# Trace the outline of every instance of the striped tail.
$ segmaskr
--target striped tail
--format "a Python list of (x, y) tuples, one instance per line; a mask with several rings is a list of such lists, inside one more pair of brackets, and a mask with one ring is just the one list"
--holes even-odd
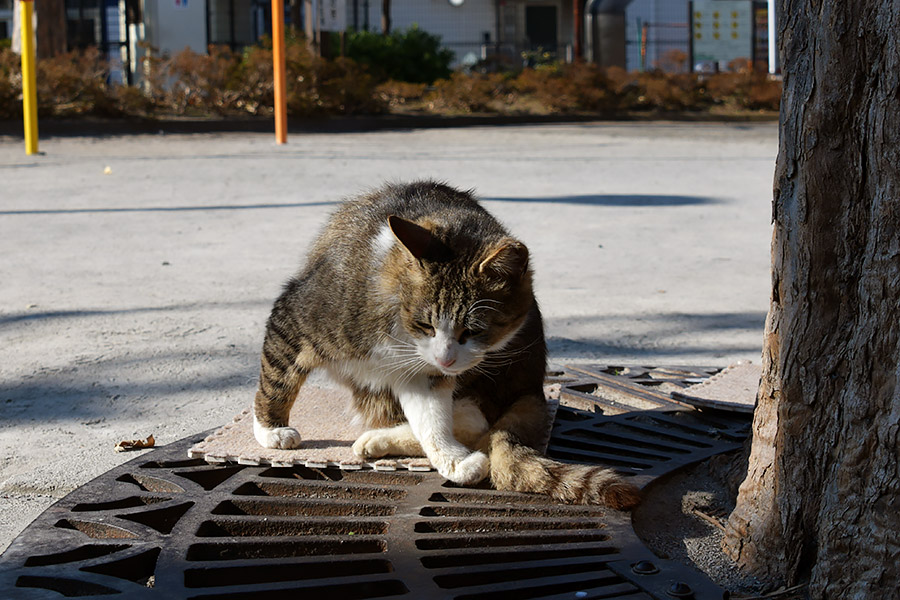
[(601, 505), (620, 510), (634, 508), (640, 501), (640, 493), (637, 487), (625, 480), (611, 469), (595, 466), (561, 463), (545, 457), (529, 446), (518, 443), (511, 431), (496, 430), (490, 433), (490, 478), (495, 488), (501, 490), (544, 494), (562, 503)]

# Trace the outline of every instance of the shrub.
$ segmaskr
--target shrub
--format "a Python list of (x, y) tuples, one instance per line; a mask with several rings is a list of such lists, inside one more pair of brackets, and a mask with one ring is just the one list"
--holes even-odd
[(468, 113), (485, 112), (499, 112), (500, 108), (509, 92), (508, 86), (505, 85), (505, 78), (499, 74), (485, 74), (473, 73), (468, 75), (460, 72), (454, 72), (449, 79), (436, 80), (433, 90), (426, 95), (425, 100), (431, 110)]
[(513, 82), (513, 86), (520, 94), (533, 96), (547, 111), (568, 113), (575, 112), (601, 112), (617, 107), (618, 100), (606, 75), (595, 65), (587, 63), (576, 63), (572, 64), (558, 64), (524, 69)]
[(76, 50), (47, 59), (37, 61), (36, 68), (38, 111), (39, 116), (54, 116), (63, 117), (87, 114), (111, 117), (123, 114), (107, 82), (109, 67), (96, 48), (92, 47), (81, 51)]
[(617, 106), (624, 109), (631, 109), (647, 102), (643, 89), (639, 82), (639, 72), (629, 72), (622, 68), (618, 67), (608, 67), (605, 72), (611, 90), (617, 99)]
[(671, 72), (680, 73), (686, 71), (689, 57), (687, 53), (679, 49), (673, 48), (663, 53), (659, 60), (659, 67), (666, 72)]
[[(270, 42), (266, 41), (262, 46), (253, 46), (245, 48), (242, 54), (241, 59), (234, 73), (238, 94), (233, 107), (238, 111), (255, 115), (272, 113), (274, 102), (274, 87), (272, 53)], [(289, 90), (291, 83), (286, 83)], [(290, 81), (287, 73), (285, 78)]]
[(383, 103), (375, 94), (375, 80), (363, 67), (350, 59), (340, 58), (330, 61), (321, 58), (311, 53), (302, 39), (294, 38), (286, 46), (287, 93), (288, 113), (295, 116), (310, 116), (326, 114), (375, 114), (383, 112)]
[(439, 79), (447, 79), (450, 75), (450, 65), (454, 56), (453, 52), (440, 46), (440, 37), (421, 30), (415, 25), (408, 29), (393, 31), (388, 36), (364, 31), (348, 33), (345, 40), (346, 55), (361, 65), (367, 66), (372, 74), (378, 81), (393, 80), (406, 82), (430, 84)]
[(20, 58), (7, 47), (0, 49), (0, 119), (10, 119), (21, 115), (21, 85)]
[(666, 111), (691, 110), (700, 110), (709, 104), (705, 90), (700, 84), (698, 77), (694, 74), (674, 74), (668, 75), (660, 71), (651, 71), (638, 74), (637, 84), (642, 92), (638, 99), (639, 108), (654, 108)]
[(166, 73), (171, 82), (167, 95), (169, 107), (181, 114), (197, 111), (204, 112), (211, 111), (220, 115), (227, 114), (235, 110), (240, 88), (239, 77), (240, 59), (226, 46), (210, 45), (208, 54), (199, 54), (186, 48), (174, 56), (166, 65)]
[[(108, 65), (95, 47), (80, 51), (73, 51), (50, 58), (38, 60), (36, 64), (36, 91), (39, 117), (66, 117), (84, 115), (116, 117), (131, 113), (122, 108), (126, 105), (132, 110), (136, 108), (136, 98), (133, 92), (124, 91), (121, 86), (109, 86), (107, 82), (109, 71)], [(22, 84), (20, 56), (8, 48), (0, 48), (0, 118), (20, 117), (22, 113)]]
[[(440, 113), (504, 112), (545, 113), (604, 113), (615, 110), (705, 110), (714, 105), (734, 110), (778, 110), (782, 84), (765, 73), (751, 71), (747, 62), (733, 63), (733, 71), (706, 76), (691, 73), (669, 74), (659, 71), (630, 73), (618, 68), (601, 69), (588, 63), (542, 65), (515, 73), (453, 73), (428, 88), (425, 83), (391, 80), (379, 83), (372, 70), (348, 57), (327, 61), (311, 53), (303, 39), (288, 38), (286, 48), (288, 110), (292, 117), (366, 113), (373, 114), (410, 107)], [(142, 59), (142, 85), (138, 87), (108, 84), (109, 66), (95, 48), (37, 61), (39, 115), (44, 116), (146, 116), (156, 114), (191, 114), (202, 115), (271, 114), (274, 98), (271, 44), (266, 41), (237, 53), (223, 47), (212, 47), (208, 56), (185, 51), (171, 58), (150, 54)], [(7, 48), (0, 48), (0, 120), (21, 117), (20, 57)]]
[[(145, 61), (145, 88), (154, 105), (165, 111), (180, 114), (217, 114), (222, 116), (247, 113), (254, 114), (271, 114), (274, 101), (274, 89), (271, 40), (263, 40), (262, 45), (247, 47), (240, 55), (224, 47), (211, 47), (208, 56), (185, 50), (171, 58), (150, 57)], [(289, 37), (285, 49), (287, 107), (291, 116), (308, 116), (330, 114), (379, 113), (383, 105), (375, 95), (373, 79), (358, 65), (349, 59), (324, 60), (312, 54), (302, 39)]]
[(326, 114), (374, 114), (383, 112), (383, 106), (375, 94), (375, 80), (354, 61), (346, 58), (338, 58), (332, 61), (319, 61), (315, 74), (318, 90), (320, 111)]
[(375, 89), (375, 93), (378, 99), (387, 107), (393, 109), (398, 109), (405, 106), (410, 103), (422, 100), (426, 92), (426, 84), (409, 83), (390, 80), (377, 85)]
[(121, 85), (117, 85), (110, 88), (111, 97), (117, 108), (118, 116), (138, 116), (145, 117), (153, 114), (157, 108), (152, 98), (137, 86)]
[(750, 76), (751, 81), (743, 101), (745, 108), (756, 110), (762, 110), (779, 111), (782, 94), (782, 85), (780, 81), (770, 77), (766, 73), (758, 72)]
[(746, 71), (742, 72), (729, 72), (710, 75), (705, 82), (705, 86), (709, 94), (710, 99), (718, 104), (736, 110), (742, 109), (757, 110), (778, 110), (781, 97), (781, 83), (769, 77), (767, 73)]
[(533, 97), (545, 111), (566, 113), (581, 112), (602, 112), (615, 108), (618, 104), (618, 98), (608, 77), (595, 65), (589, 63), (557, 64), (524, 69), (513, 81), (513, 87), (523, 96)]

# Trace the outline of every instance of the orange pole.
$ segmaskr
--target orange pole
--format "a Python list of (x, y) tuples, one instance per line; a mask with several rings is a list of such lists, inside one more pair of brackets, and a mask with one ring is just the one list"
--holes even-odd
[(274, 87), (274, 108), (276, 144), (284, 144), (287, 140), (287, 107), (285, 87), (286, 75), (285, 59), (284, 0), (272, 0), (271, 5), (272, 11), (273, 61)]

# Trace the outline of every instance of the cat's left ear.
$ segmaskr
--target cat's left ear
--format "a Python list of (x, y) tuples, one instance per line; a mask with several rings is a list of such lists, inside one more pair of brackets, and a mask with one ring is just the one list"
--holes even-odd
[(481, 262), (478, 268), (480, 274), (497, 276), (509, 281), (518, 281), (524, 275), (528, 268), (529, 254), (527, 248), (521, 243), (515, 240), (507, 239), (491, 252), (488, 257)]
[(441, 262), (449, 260), (452, 256), (450, 249), (427, 229), (419, 225), (393, 215), (388, 218), (389, 226), (396, 237), (416, 260), (425, 260), (435, 262)]

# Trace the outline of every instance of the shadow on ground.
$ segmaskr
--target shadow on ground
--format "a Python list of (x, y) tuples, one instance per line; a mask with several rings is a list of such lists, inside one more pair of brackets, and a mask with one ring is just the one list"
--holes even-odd
[(210, 205), (159, 207), (133, 207), (111, 208), (82, 208), (60, 209), (29, 209), (0, 211), (0, 216), (35, 215), (109, 213), (142, 213), (163, 212), (216, 211), (250, 210), (295, 208), (338, 205), (337, 201), (327, 201), (323, 202), (283, 203), (269, 203), (234, 205)]
[[(649, 361), (660, 355), (674, 356), (745, 354), (757, 355), (761, 351), (766, 312), (750, 312), (705, 314), (663, 313), (637, 316), (633, 315), (597, 315), (547, 318), (545, 325), (551, 361), (556, 358), (620, 360), (624, 357), (646, 357)], [(579, 332), (610, 331), (621, 332), (618, 336), (565, 335), (560, 332)]]
[(486, 201), (534, 203), (567, 204), (595, 206), (622, 207), (657, 207), (719, 204), (725, 202), (720, 199), (698, 196), (666, 195), (643, 195), (639, 194), (607, 195), (600, 194), (594, 195), (552, 196), (535, 198), (519, 197), (492, 197), (482, 198)]
[[(259, 349), (254, 345), (234, 346), (228, 342), (228, 331), (221, 330), (217, 344), (191, 344), (189, 348), (166, 352), (130, 349), (124, 354), (70, 357), (66, 364), (32, 373), (11, 373), (0, 385), (0, 419), (8, 426), (33, 420), (38, 415), (43, 419), (70, 419), (89, 421), (127, 412), (168, 412), (174, 397), (181, 403), (193, 398), (219, 397), (226, 392), (246, 393), (249, 403), (256, 385)], [(549, 318), (546, 325), (551, 360), (556, 362), (574, 359), (619, 360), (639, 357), (651, 362), (662, 356), (709, 356), (758, 353), (761, 347), (765, 312), (714, 314), (659, 314), (640, 316), (606, 315)], [(7, 332), (28, 320), (60, 321), (72, 317), (106, 317), (118, 311), (61, 311), (30, 315), (9, 315), (4, 318)], [(607, 332), (611, 330), (625, 332), (617, 337), (587, 334), (583, 337), (558, 332)]]

